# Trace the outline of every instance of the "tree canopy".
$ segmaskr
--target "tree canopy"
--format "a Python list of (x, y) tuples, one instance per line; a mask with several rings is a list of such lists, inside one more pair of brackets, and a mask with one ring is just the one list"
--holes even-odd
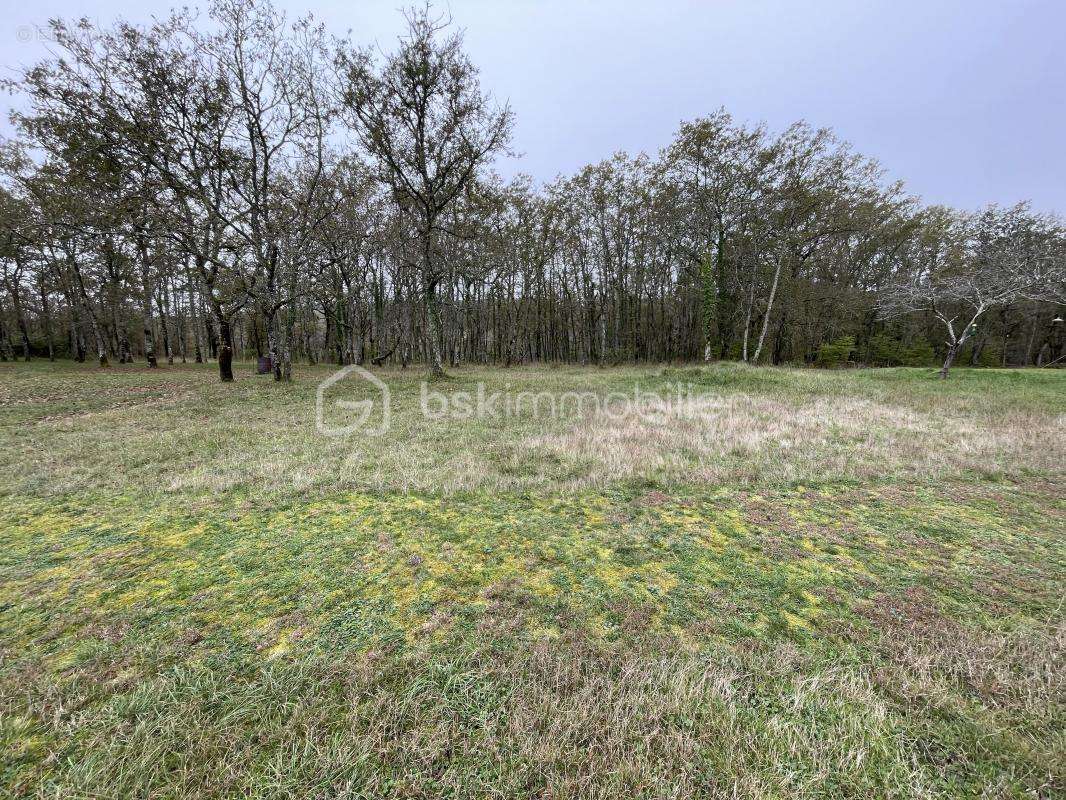
[(437, 375), (450, 364), (550, 361), (606, 364), (633, 361), (737, 359), (762, 363), (945, 363), (1047, 364), (1062, 358), (1066, 225), (1060, 215), (1035, 213), (1028, 205), (967, 211), (926, 207), (830, 131), (798, 122), (780, 133), (736, 120), (722, 109), (684, 124), (657, 155), (619, 153), (539, 187), (524, 175), (504, 182), (492, 170), (494, 159), (508, 155), (514, 112), (488, 95), (455, 27), (427, 7), (407, 11), (408, 33), (383, 55), (332, 37), (310, 17), (291, 21), (267, 2), (215, 0), (203, 18), (183, 10), (142, 30), (125, 23), (51, 22), (56, 54), (7, 84), (27, 99), (26, 111), (13, 115), (20, 138), (3, 146), (0, 204), (0, 357), (47, 355), (99, 360), (217, 359), (221, 380), (233, 380), (233, 355), (267, 358), (277, 380), (291, 377), (293, 359), (347, 363), (424, 363)]

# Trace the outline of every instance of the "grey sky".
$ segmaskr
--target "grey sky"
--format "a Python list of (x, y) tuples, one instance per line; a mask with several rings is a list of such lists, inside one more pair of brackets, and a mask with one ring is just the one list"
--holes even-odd
[[(446, 6), (466, 33), (468, 50), (482, 71), (484, 83), (497, 97), (509, 99), (517, 115), (515, 146), (524, 157), (499, 166), (504, 175), (522, 171), (544, 181), (620, 150), (653, 152), (668, 143), (679, 123), (724, 106), (740, 120), (767, 122), (775, 131), (800, 118), (835, 130), (863, 153), (878, 158), (890, 173), (927, 201), (967, 207), (1032, 199), (1036, 208), (1066, 211), (1066, 2), (1062, 0), (938, 2), (681, 2), (564, 2), (553, 0), (453, 0)], [(31, 30), (51, 16), (86, 16), (105, 23), (120, 14), (136, 23), (165, 12), (176, 0), (34, 0), (0, 0), (6, 34), (0, 32), (0, 63), (5, 69), (35, 61), (45, 50)], [(294, 15), (310, 10), (338, 34), (350, 29), (355, 40), (390, 48), (402, 27), (401, 0), (279, 0)]]

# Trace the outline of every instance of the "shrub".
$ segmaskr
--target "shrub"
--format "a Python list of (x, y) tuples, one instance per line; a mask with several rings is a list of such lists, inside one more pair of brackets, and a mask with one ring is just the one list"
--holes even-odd
[(935, 354), (932, 345), (927, 341), (923, 340), (904, 349), (901, 362), (901, 366), (929, 366), (935, 364)]
[(855, 348), (855, 338), (851, 336), (845, 336), (828, 343), (824, 343), (819, 347), (815, 366), (826, 368), (837, 367), (851, 361)]
[(923, 340), (908, 346), (902, 341), (881, 333), (870, 339), (869, 357), (870, 363), (876, 366), (928, 366), (933, 364), (935, 360), (933, 348), (927, 341)]

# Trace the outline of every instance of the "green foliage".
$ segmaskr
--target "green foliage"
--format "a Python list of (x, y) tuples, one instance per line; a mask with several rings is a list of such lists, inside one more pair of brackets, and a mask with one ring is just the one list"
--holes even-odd
[(935, 361), (935, 354), (932, 346), (925, 340), (921, 340), (909, 345), (900, 340), (884, 334), (879, 334), (870, 339), (870, 361), (872, 366), (903, 366), (920, 367), (933, 365)]
[(824, 343), (819, 347), (816, 359), (816, 366), (824, 368), (830, 368), (842, 366), (851, 361), (855, 348), (855, 338), (851, 336), (843, 336), (829, 343)]
[(901, 362), (901, 366), (911, 366), (916, 367), (925, 366), (929, 366), (935, 363), (935, 355), (933, 347), (929, 342), (923, 340), (904, 348)]
[(1002, 366), (1002, 349), (997, 346), (992, 346), (986, 345), (982, 349), (978, 358), (977, 366), (986, 367), (998, 367)]
[(872, 366), (902, 366), (904, 345), (901, 341), (884, 334), (878, 334), (871, 338), (869, 345), (869, 359)]

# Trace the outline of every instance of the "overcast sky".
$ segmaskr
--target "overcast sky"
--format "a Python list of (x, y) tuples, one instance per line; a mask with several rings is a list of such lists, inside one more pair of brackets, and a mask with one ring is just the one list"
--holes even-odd
[[(706, 115), (722, 105), (741, 121), (765, 121), (776, 131), (798, 119), (830, 127), (928, 202), (968, 207), (1030, 199), (1038, 209), (1066, 211), (1066, 0), (935, 2), (822, 1), (818, 2), (710, 1), (453, 0), (443, 5), (466, 32), (468, 52), (482, 71), (484, 85), (499, 98), (509, 100), (517, 115), (514, 147), (524, 155), (499, 167), (504, 176), (521, 171), (545, 181), (621, 150), (655, 152), (669, 142), (680, 121)], [(51, 16), (79, 17), (107, 23), (119, 14), (136, 23), (164, 13), (176, 0), (0, 0), (0, 65), (5, 73), (41, 58), (46, 46), (33, 31)], [(294, 15), (310, 10), (335, 33), (350, 31), (354, 40), (390, 48), (403, 25), (398, 0), (279, 0)], [(12, 132), (5, 119), (0, 132)]]

